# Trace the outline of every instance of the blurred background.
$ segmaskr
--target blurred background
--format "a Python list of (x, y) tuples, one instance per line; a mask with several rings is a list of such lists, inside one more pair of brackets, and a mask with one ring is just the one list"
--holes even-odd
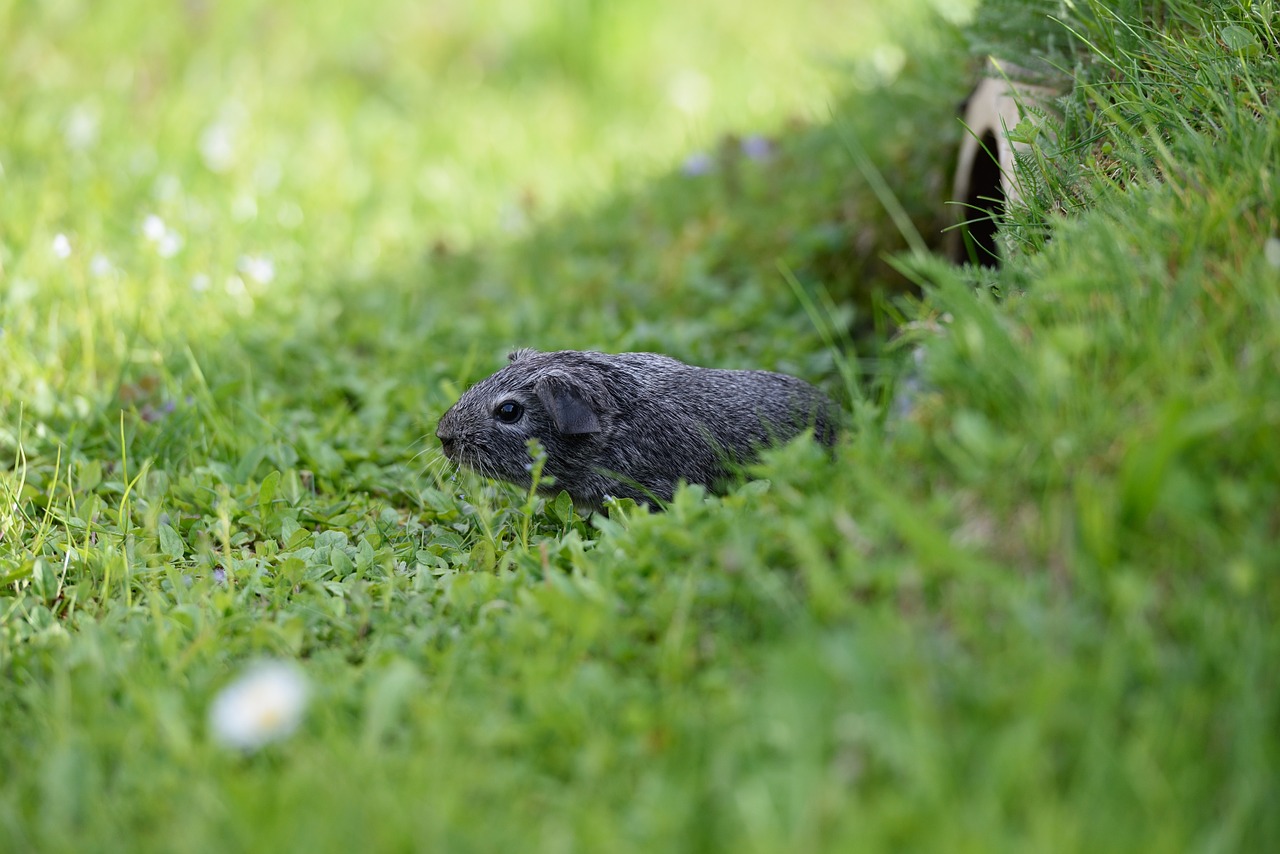
[[(73, 179), (66, 202), (43, 209), (42, 216), (70, 226), (75, 216), (73, 201), (137, 202), (133, 192), (171, 203), (186, 195), (234, 205), (237, 220), (296, 223), (299, 207), (342, 208), (360, 220), (361, 258), (410, 231), (433, 232), (463, 243), (513, 221), (506, 208), (535, 202), (540, 211), (558, 210), (663, 171), (726, 131), (769, 133), (788, 121), (827, 120), (834, 96), (848, 88), (855, 57), (866, 55), (888, 75), (904, 62), (884, 20), (920, 17), (908, 2), (889, 10), (869, 2), (803, 2), (784, 9), (763, 2), (496, 2), (132, 2), (102, 4), (63, 0), (45, 3), (7, 2), (0, 8), (5, 164), (9, 187), (40, 177)], [(343, 236), (342, 222), (308, 224)]]
[[(425, 368), (469, 378), (512, 345), (666, 350), (687, 359), (773, 366), (821, 378), (834, 368), (778, 267), (835, 295), (831, 325), (867, 331), (886, 322), (877, 297), (904, 284), (881, 260), (907, 243), (850, 151), (861, 149), (931, 243), (941, 230), (946, 171), (959, 130), (954, 111), (968, 83), (953, 27), (970, 13), (961, 0), (797, 3), (558, 0), (550, 3), (464, 2), (14, 2), (0, 3), (0, 215), (1, 323), (23, 336), (15, 356), (62, 368), (53, 374), (9, 372), (43, 411), (83, 397), (77, 413), (114, 402), (122, 376), (188, 371), (190, 350), (201, 365), (228, 359), (285, 395), (366, 355), (401, 375)], [(424, 391), (443, 403), (455, 386)]]

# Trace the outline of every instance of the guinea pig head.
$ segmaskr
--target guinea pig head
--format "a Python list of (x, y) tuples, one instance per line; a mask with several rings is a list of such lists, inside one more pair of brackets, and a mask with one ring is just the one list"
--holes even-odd
[(487, 476), (529, 486), (532, 459), (527, 448), (529, 439), (537, 439), (547, 454), (544, 472), (568, 488), (575, 472), (588, 465), (616, 407), (602, 376), (590, 365), (556, 361), (557, 354), (522, 350), (511, 355), (511, 364), (472, 387), (441, 417), (436, 432), (447, 458)]

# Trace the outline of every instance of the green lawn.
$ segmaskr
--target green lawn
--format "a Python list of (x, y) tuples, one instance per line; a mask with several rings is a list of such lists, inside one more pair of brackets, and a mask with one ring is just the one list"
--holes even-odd
[[(0, 1), (0, 851), (1280, 851), (1280, 175), (1280, 8), (1271, 0), (1060, 2), (897, 2), (632, 1), (304, 3)], [(780, 449), (723, 497), (685, 488), (666, 511), (593, 517), (444, 466), (431, 431), (441, 412), (516, 347), (659, 351), (702, 365), (780, 369), (820, 384), (841, 401), (849, 426), (833, 458), (807, 440)], [(960, 105), (990, 51), (1075, 84), (1049, 111), (1021, 168), (1033, 191), (1002, 223), (1003, 268), (956, 267), (939, 257)], [(218, 697), (262, 660), (289, 663), (307, 688), (296, 728), (255, 749), (230, 745)]]

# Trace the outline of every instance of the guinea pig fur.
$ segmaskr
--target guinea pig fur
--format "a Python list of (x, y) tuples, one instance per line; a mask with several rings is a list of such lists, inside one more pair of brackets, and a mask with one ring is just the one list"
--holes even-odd
[(545, 492), (566, 491), (581, 508), (599, 509), (608, 496), (646, 503), (669, 501), (680, 480), (715, 488), (742, 465), (756, 459), (759, 450), (812, 429), (820, 442), (833, 445), (837, 430), (836, 410), (829, 398), (810, 384), (789, 375), (765, 371), (708, 369), (687, 365), (671, 357), (650, 353), (609, 354), (585, 351), (542, 352), (523, 348), (510, 354), (508, 365), (470, 388), (440, 419), (436, 433), (448, 459), (490, 477), (528, 487), (531, 481), (528, 439), (537, 438), (546, 454), (543, 473), (555, 479)]

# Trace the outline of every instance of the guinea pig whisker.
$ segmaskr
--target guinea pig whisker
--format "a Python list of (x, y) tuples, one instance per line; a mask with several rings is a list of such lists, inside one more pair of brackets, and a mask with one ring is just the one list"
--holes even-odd
[(440, 453), (440, 449), (429, 446), (425, 446), (423, 449), (414, 454), (410, 459), (410, 462), (416, 462), (421, 457)]
[(427, 448), (415, 455), (411, 461), (416, 461), (422, 457), (428, 457), (425, 466), (426, 470), (438, 465), (443, 461), (447, 461), (447, 457), (440, 449), (434, 448)]
[(447, 474), (450, 466), (449, 461), (443, 458), (437, 458), (430, 463), (425, 469), (425, 473), (438, 483), (442, 482)]

